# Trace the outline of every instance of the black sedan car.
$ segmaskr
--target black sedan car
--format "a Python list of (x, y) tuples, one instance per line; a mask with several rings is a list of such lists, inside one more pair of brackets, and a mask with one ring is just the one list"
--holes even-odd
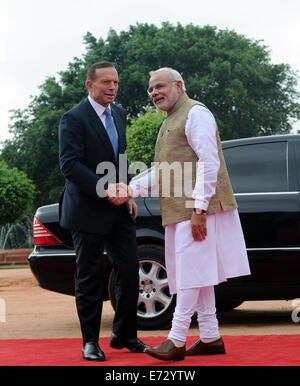
[[(224, 155), (239, 208), (239, 213), (245, 237), (251, 271), (251, 275), (231, 279), (215, 287), (217, 306), (218, 311), (231, 310), (247, 300), (286, 300), (298, 298), (300, 291), (300, 135), (283, 135), (226, 141), (222, 143)], [(138, 258), (140, 266), (140, 291), (137, 308), (138, 324), (139, 329), (153, 329), (164, 328), (170, 324), (176, 300), (169, 292), (164, 256), (164, 230), (162, 226), (158, 201), (156, 197), (137, 198), (139, 210), (137, 225)], [(37, 208), (34, 221), (34, 233), (35, 247), (29, 258), (30, 267), (41, 287), (53, 291), (74, 295), (74, 279), (75, 255), (70, 234), (58, 224), (58, 204)], [(114, 282), (114, 274), (109, 256), (105, 253), (106, 299), (115, 305)]]

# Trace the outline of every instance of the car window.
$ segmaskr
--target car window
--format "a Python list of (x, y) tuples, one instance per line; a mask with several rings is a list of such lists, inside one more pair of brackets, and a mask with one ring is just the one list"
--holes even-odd
[(273, 142), (271, 143), (263, 143), (239, 146), (224, 149), (224, 156), (230, 177), (234, 193), (272, 192), (283, 192), (288, 191), (287, 160), (287, 142)]
[(150, 173), (154, 170), (154, 166), (150, 168), (143, 171), (144, 172), (139, 173), (135, 176), (133, 177), (131, 181), (135, 181), (136, 182), (142, 179), (147, 175), (152, 174)]

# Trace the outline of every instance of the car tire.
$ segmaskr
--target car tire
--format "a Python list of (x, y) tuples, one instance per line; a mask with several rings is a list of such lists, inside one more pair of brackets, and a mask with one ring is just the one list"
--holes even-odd
[[(139, 263), (139, 295), (137, 307), (137, 327), (141, 330), (154, 330), (158, 329), (169, 328), (171, 324), (172, 318), (176, 303), (176, 295), (169, 294), (169, 289), (165, 265), (164, 252), (164, 248), (157, 245), (142, 245), (138, 247), (137, 256)], [(109, 281), (109, 297), (114, 310), (116, 305), (115, 296), (115, 277), (113, 269)]]

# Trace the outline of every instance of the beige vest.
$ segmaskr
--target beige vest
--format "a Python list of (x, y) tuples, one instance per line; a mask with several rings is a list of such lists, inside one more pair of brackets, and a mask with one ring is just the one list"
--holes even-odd
[[(160, 128), (155, 147), (155, 158), (159, 190), (159, 199), (163, 226), (191, 219), (194, 205), (194, 201), (191, 196), (192, 190), (194, 189), (196, 178), (196, 168), (198, 157), (188, 143), (185, 133), (186, 120), (190, 109), (196, 104), (204, 106), (203, 104), (194, 100), (188, 98), (187, 94), (182, 94), (178, 99)], [(223, 155), (219, 134), (217, 129), (216, 136), (220, 166), (217, 179), (216, 192), (210, 201), (207, 212), (209, 214), (220, 212), (222, 209), (226, 211), (237, 208), (237, 204), (232, 189)], [(171, 178), (167, 178), (170, 174)]]

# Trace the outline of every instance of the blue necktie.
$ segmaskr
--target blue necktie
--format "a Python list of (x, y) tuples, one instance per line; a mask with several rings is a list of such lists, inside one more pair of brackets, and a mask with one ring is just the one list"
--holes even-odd
[(115, 157), (117, 160), (118, 152), (118, 137), (116, 128), (112, 117), (111, 112), (109, 108), (106, 108), (104, 112), (106, 116), (105, 122), (105, 126), (106, 130), (111, 142), (113, 149), (114, 149)]

